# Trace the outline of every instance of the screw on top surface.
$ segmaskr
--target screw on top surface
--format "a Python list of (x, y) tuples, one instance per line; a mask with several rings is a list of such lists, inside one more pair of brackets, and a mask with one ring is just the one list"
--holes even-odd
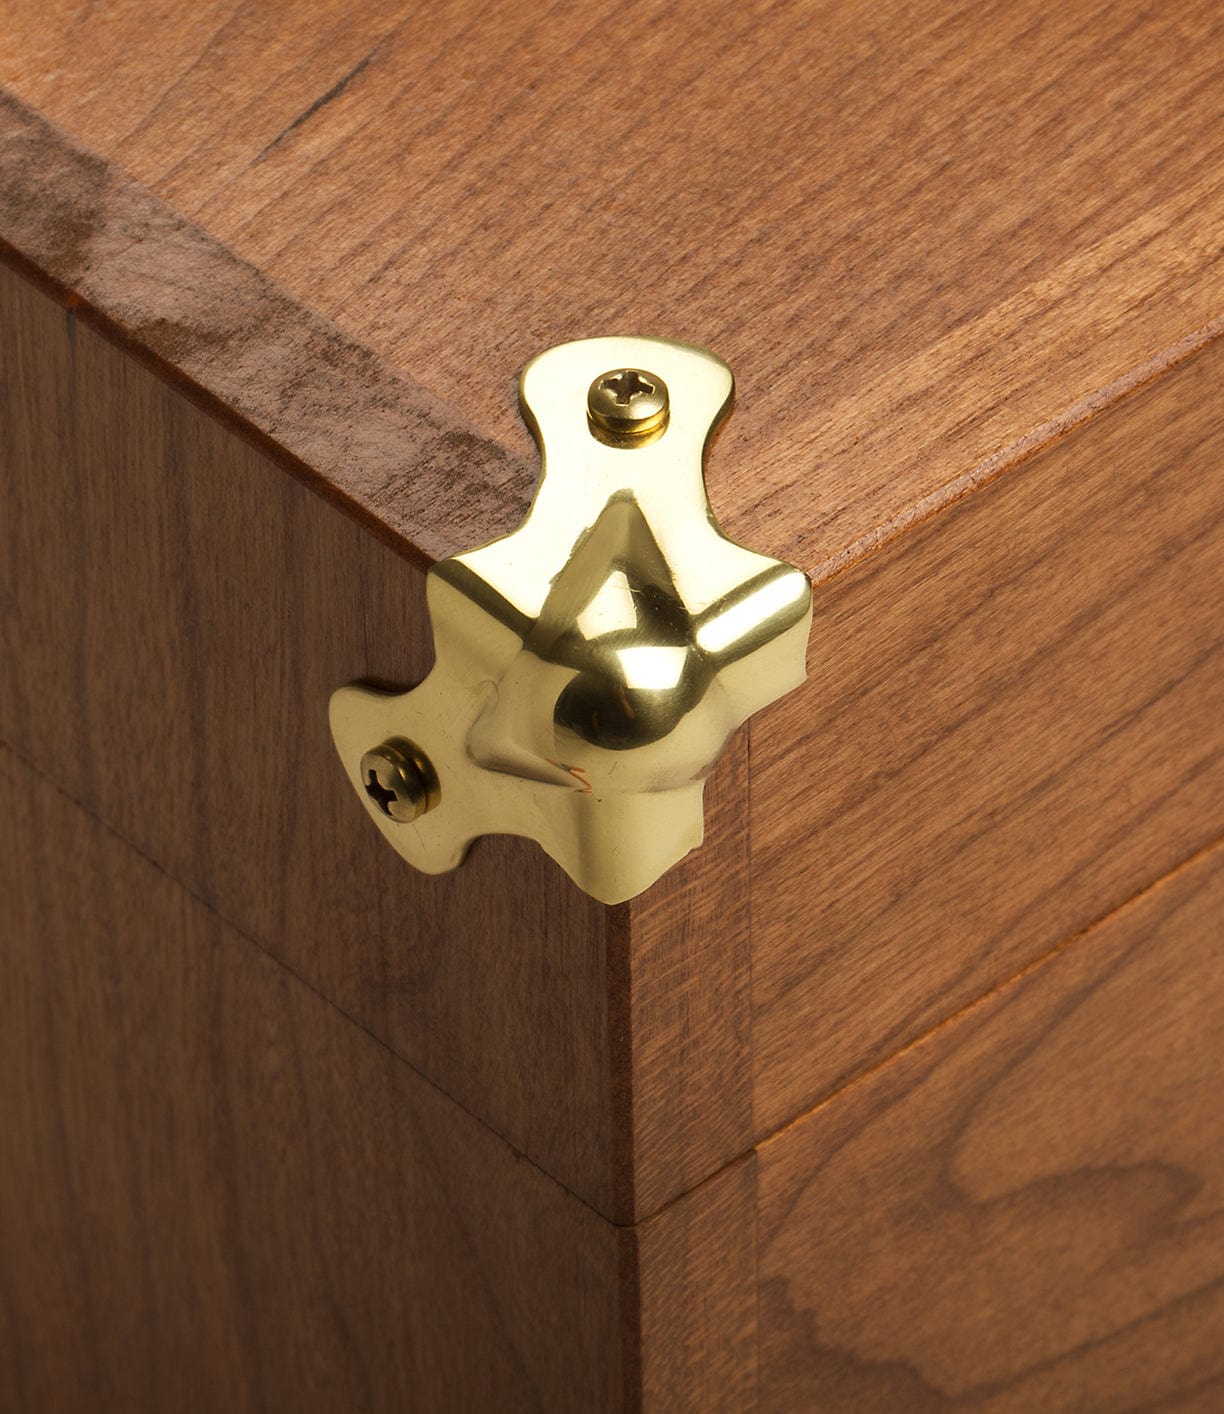
[(666, 382), (656, 374), (638, 368), (624, 368), (606, 372), (593, 381), (588, 392), (588, 414), (594, 429), (628, 438), (639, 438), (658, 431), (666, 424), (669, 408), (669, 397)]

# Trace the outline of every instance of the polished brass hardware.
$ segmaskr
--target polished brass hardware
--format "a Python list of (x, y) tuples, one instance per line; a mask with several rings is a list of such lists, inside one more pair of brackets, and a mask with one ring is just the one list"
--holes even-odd
[(427, 577), (427, 600), (435, 634), (436, 664), (418, 688), (394, 695), (357, 683), (339, 689), (331, 700), (331, 728), (344, 765), (371, 816), (397, 850), (417, 868), (435, 874), (457, 867), (473, 838), (503, 832), (533, 837), (586, 892), (609, 904), (635, 896), (701, 841), (703, 783), (725, 742), (746, 717), (802, 682), (811, 616), (811, 587), (802, 571), (731, 542), (718, 531), (705, 495), (702, 467), (705, 445), (731, 401), (733, 381), (723, 361), (695, 346), (657, 339), (612, 337), (569, 343), (541, 354), (525, 367), (519, 388), (524, 415), (540, 446), (544, 472), (533, 506), (518, 531), (435, 565)]
[(634, 368), (608, 371), (595, 379), (588, 390), (588, 413), (594, 434), (602, 440), (612, 440), (617, 446), (623, 437), (626, 445), (642, 445), (644, 439), (661, 432), (668, 418), (669, 396), (666, 384), (657, 374)]
[(398, 823), (411, 823), (437, 804), (440, 797), (440, 789), (431, 764), (413, 743), (402, 739), (387, 741), (363, 754), (360, 764), (360, 774), (365, 793), (383, 815)]

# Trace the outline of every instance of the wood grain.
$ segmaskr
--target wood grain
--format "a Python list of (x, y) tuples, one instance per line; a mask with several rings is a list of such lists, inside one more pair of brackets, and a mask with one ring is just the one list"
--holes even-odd
[(620, 1231), (588, 1211), (36, 773), (0, 751), (0, 802), (8, 831), (0, 865), (5, 920), (0, 1037), (10, 1096), (0, 1143), (0, 1383), (6, 1403), (39, 1409), (496, 1408), (698, 1410), (755, 1406), (785, 1409), (1205, 1409), (1223, 1374), (1219, 1215), (1224, 1129), (1209, 1099), (1220, 1091), (1219, 1005), (1224, 993), (1224, 846), (1207, 853), (929, 1038), (645, 1223)]
[[(804, 467), (804, 505), (779, 537), (780, 520), (757, 520), (756, 500), (736, 495), (735, 484), (761, 486), (759, 464), (737, 453), (732, 481), (725, 479), (727, 437), (719, 443), (712, 474), (716, 501), (734, 531), (756, 536), (763, 549), (787, 550), (789, 533), (825, 535), (824, 503), (838, 501), (842, 493), (825, 479), (825, 464), (835, 469), (838, 489), (855, 481), (846, 458), (866, 458), (900, 499), (879, 505), (844, 537), (823, 540), (800, 557), (825, 575), (879, 545), (889, 535), (981, 486), (1026, 450), (1083, 420), (1204, 337), (1199, 326), (1215, 311), (1217, 263), (1207, 259), (1216, 209), (1199, 189), (1214, 168), (1199, 162), (1211, 145), (1193, 125), (1211, 113), (1205, 90), (1193, 84), (1194, 65), (1176, 68), (1192, 39), (1199, 64), (1211, 51), (1211, 36), (1188, 10), (1180, 27), (1148, 15), (1126, 21), (1123, 12), (1070, 7), (1077, 21), (1076, 42), (1060, 50), (1056, 65), (1096, 44), (1090, 63), (1102, 65), (1125, 87), (1114, 91), (1119, 134), (1143, 115), (1143, 100), (1155, 85), (1182, 85), (1188, 119), (1174, 136), (1158, 123), (1165, 144), (1158, 182), (1142, 156), (1156, 157), (1147, 137), (1132, 132), (1130, 176), (1111, 187), (1111, 199), (1059, 249), (1060, 262), (1042, 277), (969, 316), (946, 287), (925, 288), (922, 319), (911, 309), (902, 342), (940, 307), (951, 321), (935, 341), (914, 347), (904, 360), (880, 367), (872, 383), (850, 380), (837, 404), (793, 400), (805, 418), (810, 404), (825, 418), (816, 443), (804, 432), (793, 445), (821, 458), (820, 470)], [(3, 232), (62, 285), (83, 319), (103, 320), (185, 389), (234, 421), (264, 449), (400, 547), (430, 557), (513, 525), (529, 494), (533, 473), (520, 434), (500, 422), (499, 441), (483, 436), (414, 378), (403, 378), (340, 322), (327, 321), (276, 286), (263, 269), (253, 269), (154, 195), (11, 100), (3, 109), (8, 160), (3, 176)], [(768, 955), (754, 986), (759, 1003), (780, 1015), (762, 1027), (755, 1121), (749, 1124), (742, 1055), (753, 1023), (739, 1003), (746, 977), (742, 908), (735, 912), (734, 939), (719, 944), (718, 966), (694, 966), (694, 948), (711, 946), (712, 928), (687, 929), (683, 918), (692, 898), (715, 902), (706, 885), (725, 876), (710, 869), (696, 888), (677, 877), (641, 906), (631, 926), (616, 925), (607, 989), (617, 1045), (633, 1045), (631, 1059), (606, 1062), (604, 1073), (611, 1072), (612, 1134), (592, 1141), (602, 1155), (616, 1147), (611, 1178), (588, 1179), (580, 1162), (560, 1161), (557, 1169), (611, 1213), (641, 1215), (743, 1148), (751, 1135), (765, 1133), (861, 1063), (863, 1047), (882, 1049), (923, 1027), (923, 1015), (886, 1019), (885, 1033), (866, 1042), (834, 1036), (829, 1044), (843, 1050), (809, 1076), (783, 1075), (807, 1066), (807, 1020), (815, 994), (821, 1018), (834, 1006), (852, 1030), (867, 1013), (839, 987), (828, 993), (789, 975), (802, 966), (783, 943), (780, 960), (774, 961), (776, 928), (766, 899), (757, 946)], [(233, 59), (251, 39), (247, 23), (213, 24), (223, 11), (209, 9), (209, 24), (182, 21), (181, 48), (169, 45), (167, 55), (192, 55), (184, 88), (174, 88), (175, 131), (186, 144), (203, 137), (217, 107), (200, 102), (193, 86), (203, 73), (214, 90), (223, 74), (240, 83)], [(916, 90), (951, 119), (975, 90), (967, 59), (983, 45), (993, 53), (1023, 17), (949, 16), (941, 29), (938, 62)], [(1053, 195), (1021, 171), (1004, 171), (990, 167), (999, 221), (1013, 221), (1009, 237), (995, 228), (996, 250), (1025, 251), (1022, 268), (1032, 275), (1051, 252), (1042, 244), (1071, 213), (1057, 202), (1035, 216), (1032, 191)], [(20, 82), (39, 86), (37, 98), (80, 133), (88, 128), (104, 151), (118, 138), (103, 116), (106, 103), (79, 103), (53, 75), (73, 72), (47, 64), (55, 42), (55, 16), (51, 11), (24, 29)], [(1044, 18), (1023, 31), (1031, 48), (1011, 53), (1007, 69), (997, 69), (1000, 101), (1018, 107), (1038, 71), (1030, 65), (1054, 40), (1067, 41), (1064, 18)], [(258, 118), (265, 99), (251, 94), (249, 106), (228, 107), (225, 131), (208, 136), (209, 161), (194, 169), (184, 147), (183, 181), (203, 180), (233, 140), (232, 159), (240, 168), (240, 130)], [(482, 1085), (447, 1079), (447, 1085), (537, 1156), (549, 1151), (528, 1133), (551, 1109), (534, 1105), (533, 1114), (507, 1117), (483, 1098)], [(879, 881), (874, 821), (862, 814), (862, 829), (849, 844), (847, 869), (870, 892)], [(1068, 107), (1063, 119), (1098, 147), (1105, 127), (1098, 97), (1082, 68), (1078, 107)], [(908, 18), (894, 31), (879, 34), (863, 52), (851, 88), (867, 80), (906, 35), (905, 26), (931, 21)], [(949, 122), (964, 171), (973, 171), (994, 152), (999, 132), (965, 132)], [(792, 274), (805, 273), (805, 240), (819, 238), (806, 224), (827, 220), (820, 209), (787, 208), (794, 239)], [(916, 189), (900, 181), (895, 193), (938, 190), (950, 202), (943, 171), (922, 174), (927, 152), (910, 154)], [(343, 23), (323, 30), (329, 44), (304, 56), (295, 82), (314, 83), (315, 64), (332, 62)], [(305, 138), (312, 123), (328, 120), (322, 108), (292, 129), (258, 167), (274, 165)], [(768, 774), (755, 792), (765, 824), (757, 830), (768, 851), (776, 780)], [(123, 73), (123, 113), (140, 113), (141, 71), (138, 63)], [(111, 11), (112, 37), (138, 56), (143, 50), (124, 11)], [(947, 475), (934, 492), (912, 483), (905, 458), (923, 461), (923, 475), (942, 464)], [(325, 108), (354, 100), (383, 60), (375, 58)], [(884, 773), (889, 763), (878, 758), (881, 732), (869, 731), (865, 749), (851, 736), (842, 762), (860, 749)], [(131, 159), (149, 134), (167, 137), (162, 108), (125, 150)], [(1068, 84), (1059, 77), (1043, 90), (1043, 103), (1072, 102)], [(766, 440), (770, 466), (793, 474), (797, 462)], [(796, 159), (788, 169), (784, 152), (778, 168), (791, 183), (807, 181), (811, 171)], [(1178, 833), (1147, 876), (1195, 842)], [(506, 373), (490, 371), (492, 396), (510, 408)], [(790, 717), (757, 728), (766, 763), (770, 758), (770, 740)], [(996, 837), (988, 831), (967, 870), (981, 872)], [(1119, 897), (1116, 880), (1090, 897), (1103, 909)], [(389, 677), (404, 676), (382, 668), (375, 653), (366, 653), (362, 671)], [(925, 1014), (927, 1021), (955, 1002), (955, 995), (940, 993)], [(780, 117), (800, 89), (778, 89), (774, 99)], [(905, 855), (884, 882), (917, 867), (915, 855)], [(725, 888), (709, 915), (721, 917), (735, 889)], [(747, 398), (731, 427), (759, 416)], [(777, 44), (777, 30), (766, 25), (752, 44)], [(774, 355), (744, 348), (749, 369)], [(889, 549), (894, 560), (935, 533), (923, 532), (901, 550)], [(845, 15), (838, 20), (847, 35), (865, 20)], [(966, 279), (985, 279), (969, 252)], [(802, 775), (777, 793), (777, 799), (791, 800)], [(670, 1090), (677, 1065), (688, 1065), (688, 1078)], [(858, 652), (842, 637), (832, 645), (840, 656)], [(794, 982), (794, 1005), (772, 994)], [(811, 801), (805, 791), (796, 820), (811, 816)], [(923, 279), (921, 260), (899, 288)], [(788, 425), (775, 406), (772, 437)], [(1127, 68), (1120, 57), (1142, 52), (1144, 62)], [(1016, 854), (1032, 854), (1032, 840), (1016, 840)], [(1070, 922), (1079, 923), (1094, 915), (1085, 903)], [(742, 331), (761, 330), (754, 317), (739, 320)], [(1106, 32), (1119, 40), (1112, 50), (1097, 43)], [(1142, 206), (1142, 198), (1164, 195), (1163, 206)], [(416, 374), (440, 366), (433, 361), (410, 365)], [(354, 142), (374, 136), (364, 126), (350, 134)], [(892, 968), (893, 952), (883, 946), (880, 964)], [(653, 997), (660, 1018), (647, 1016), (647, 997)], [(1136, 858), (1146, 836), (1140, 831), (1132, 841)], [(899, 1008), (910, 1012), (914, 1000), (906, 991)], [(1128, 219), (1107, 232), (1105, 225), (1126, 212)], [(789, 929), (806, 947), (807, 928)], [(876, 640), (869, 625), (863, 638), (868, 651)], [(683, 994), (673, 987), (680, 975), (689, 978)], [(727, 61), (738, 65), (746, 51), (739, 48)], [(628, 1190), (643, 1196), (625, 1209)], [(869, 307), (869, 291), (859, 291), (859, 304)], [(797, 44), (789, 62), (805, 62)], [(828, 691), (827, 674), (819, 672), (820, 691)], [(567, 1110), (557, 1129), (566, 1131), (571, 1119)], [(403, 465), (414, 467), (411, 477), (396, 474)], [(827, 439), (845, 438), (841, 453)], [(972, 976), (962, 979), (965, 993), (975, 985)], [(960, 763), (950, 761), (952, 775), (960, 775)], [(376, 10), (363, 23), (378, 25)], [(295, 200), (315, 188), (305, 183)], [(846, 237), (870, 235), (857, 227)], [(880, 121), (887, 113), (867, 105)], [(1089, 321), (1095, 338), (1082, 337)], [(181, 198), (187, 186), (166, 193)], [(873, 893), (865, 908), (879, 908)], [(1039, 352), (1025, 341), (1040, 338)], [(728, 847), (738, 858), (741, 841)], [(903, 345), (888, 345), (898, 357)], [(904, 975), (899, 990), (911, 987)]]
[(760, 1402), (762, 1409), (828, 1411), (1062, 1411), (1213, 1410), (1224, 1382), (1224, 1050), (1224, 844), (1200, 855), (1091, 931), (761, 1147), (758, 1157), (760, 1204)]
[(664, 1414), (709, 1414), (755, 1409), (758, 1383), (757, 1298), (757, 1159), (751, 1152), (633, 1230), (637, 1258), (640, 1373), (643, 1407)]
[[(836, 1097), (762, 1150), (761, 1377), (767, 1405), (872, 1408), (1110, 1401), (1124, 1381), (1152, 1405), (1193, 1408), (1214, 1396), (1215, 1287), (1182, 1216), (1220, 1172), (1205, 1101), (1168, 1016), (1136, 1028), (1109, 974), (1065, 1053), (1041, 1040), (1039, 1075), (1003, 1115), (955, 1108), (1012, 1042), (996, 1027), (957, 1083), (922, 1091), (934, 1132), (984, 1132), (967, 1207), (946, 1221), (890, 1174), (878, 1190), (798, 1136), (842, 1134), (864, 1103), (992, 1015), (1060, 1010), (1134, 906), (953, 1025), (942, 1023), (1198, 849), (1224, 825), (1219, 498), (1224, 124), (1219, 7), (1097, 2), (744, 8), (712, 1), (640, 12), (441, 3), (106, 5), (24, 1), (0, 16), (0, 254), (40, 288), (0, 269), (5, 489), (1, 736), (196, 900), (159, 884), (153, 914), (203, 944), (251, 954), (145, 1023), (169, 961), (134, 982), (139, 1114), (173, 1126), (150, 1074), (210, 1017), (247, 1016), (253, 1040), (170, 1064), (195, 1120), (170, 1173), (209, 1175), (189, 1228), (214, 1289), (239, 1293), (201, 1318), (211, 1341), (264, 1381), (281, 1375), (268, 1333), (292, 1328), (317, 1357), (341, 1339), (357, 1354), (322, 1391), (328, 1406), (386, 1403), (359, 1383), (383, 1316), (406, 1352), (385, 1377), (434, 1379), (421, 1329), (482, 1398), (668, 1409), (751, 1406), (757, 1373), (756, 1159), (735, 1157), (824, 1096)], [(708, 847), (626, 909), (592, 905), (523, 843), (486, 840), (456, 877), (421, 881), (371, 837), (333, 762), (322, 705), (336, 683), (360, 676), (407, 684), (428, 667), (420, 572), (434, 559), (512, 528), (528, 503), (536, 462), (512, 403), (513, 374), (542, 346), (619, 327), (697, 339), (735, 367), (742, 401), (710, 460), (711, 498), (728, 532), (815, 573), (818, 625), (808, 689), (742, 733), (712, 782)], [(243, 1155), (215, 1151), (204, 1121), (280, 1102), (259, 1063), (305, 1064), (326, 1029), (332, 1088), (317, 1101), (330, 1124), (371, 1053), (414, 1095), (435, 1084), (601, 1214), (641, 1226), (555, 1242), (553, 1287), (505, 1322), (504, 1341), (462, 1369), (468, 1341), (404, 1292), (353, 1336), (389, 1276), (360, 1240), (338, 1257), (312, 1233), (301, 1292), (266, 1296), (267, 1323), (224, 1315), (273, 1282), (244, 1268)], [(66, 1400), (175, 1403), (191, 1263), (136, 1119), (104, 1126), (71, 1095), (82, 1143), (55, 1147), (29, 1103), (14, 1192), (62, 1172), (54, 1209), (91, 1275), (82, 1295), (10, 1219), (34, 1285), (10, 1300), (10, 1347), (25, 1351), (41, 1304), (90, 1337), (56, 1389)], [(468, 1249), (503, 1142), (447, 1110), (419, 1131), (481, 1133), (460, 1156), (455, 1208), (435, 1224), (434, 1196), (386, 1199), (399, 1231), (439, 1228), (426, 1269), (497, 1273), (481, 1322), (500, 1323), (528, 1229)], [(71, 1001), (32, 1088), (55, 1096), (90, 1042), (105, 1086), (125, 1085), (125, 1003), (74, 992), (62, 911), (37, 996)], [(1099, 1037), (1138, 1093), (1166, 1059), (1185, 1100), (1149, 1118), (1162, 1158), (1099, 1128), (1136, 1112), (1088, 1057)], [(1029, 1169), (1060, 1149), (1037, 1112), (1042, 1095), (1123, 1158), (1002, 1189), (997, 1151)], [(144, 1389), (112, 1361), (137, 1313), (113, 1309), (112, 1264), (169, 1324), (140, 1334)], [(1081, 1240), (1107, 1295), (1091, 1313), (1084, 1286), (1013, 1254)], [(278, 1137), (299, 1207), (321, 1213), (339, 1199), (308, 1191), (320, 1151)], [(1202, 954), (1207, 925), (1190, 901), (1154, 931)], [(347, 1163), (373, 1146), (374, 1122), (363, 1108), (335, 1119)], [(895, 1162), (936, 1162), (888, 1113), (878, 1141)], [(52, 1348), (34, 1346), (15, 1387), (38, 1403)], [(566, 1347), (535, 1386), (536, 1335)], [(141, 1249), (146, 1194), (168, 1252)], [(108, 1176), (95, 1196), (73, 1169), (83, 1154)], [(403, 1177), (398, 1166), (370, 1178), (370, 1205)], [(1150, 897), (1180, 898), (1197, 865)], [(293, 1242), (279, 1209), (266, 1250)]]
[(0, 269), (6, 514), (0, 522), (3, 657), (20, 670), (0, 674), (0, 735), (201, 899), (562, 1181), (606, 1210), (613, 1185), (606, 937), (614, 915), (581, 894), (532, 845), (504, 838), (482, 842), (461, 873), (432, 880), (406, 868), (369, 825), (340, 769), (327, 725), (327, 699), (337, 685), (363, 675), (407, 684), (424, 676), (432, 653), (420, 570), (285, 475), (281, 469), (12, 272)]
[(283, 469), (347, 510), (366, 529), (423, 564), (515, 528), (527, 508), (537, 470), (480, 436), (462, 414), (346, 337), (330, 321), (305, 309), (267, 278), (124, 175), (0, 91), (0, 249), (39, 277), (83, 322), (91, 322), (277, 461)]
[[(213, 0), (186, 8), (50, 0), (9, 6), (0, 20), (0, 80), (18, 100), (145, 185), (175, 218), (191, 221), (338, 331), (306, 349), (296, 372), (324, 395), (331, 419), (352, 427), (341, 346), (351, 342), (450, 405), (530, 471), (531, 451), (509, 395), (517, 367), (543, 347), (575, 336), (640, 328), (710, 345), (736, 369), (742, 401), (712, 460), (714, 504), (735, 534), (817, 570), (954, 496), (1181, 346), (1224, 312), (1224, 267), (1216, 258), (1224, 201), (1224, 101), (1218, 79), (1224, 20), (1207, 0), (1162, 7), (1100, 1), (746, 7), (714, 0), (626, 14), (565, 3), (537, 9), (446, 0), (429, 5), (302, 0), (292, 5)], [(184, 291), (188, 330), (229, 329), (227, 281), (209, 287), (142, 236), (136, 253), (109, 205), (85, 202), (82, 225), (44, 218), (74, 201), (71, 181), (46, 200), (13, 200), (0, 234), (74, 288), (87, 283), (122, 317), (147, 260), (165, 301)], [(415, 456), (429, 492), (406, 507), (401, 531), (420, 546), (462, 548), (451, 482)], [(285, 343), (273, 325), (266, 359), (238, 303), (254, 386), (244, 405), (267, 432), (294, 437), (261, 397)], [(195, 341), (196, 369), (225, 382), (229, 361)], [(137, 338), (160, 339), (158, 325), (133, 320)], [(343, 483), (343, 456), (318, 471)]]
[(7, 1079), (0, 1139), (0, 1406), (49, 1414), (280, 1410), (641, 1410), (653, 1414), (741, 1407), (755, 1388), (755, 1160), (742, 1160), (638, 1227), (616, 1228), (552, 1180), (38, 773), (0, 747), (0, 910), (0, 1064)]
[(1224, 830), (1224, 510), (1223, 345), (1218, 343), (818, 590), (807, 684), (753, 722), (751, 776), (755, 1122), (761, 1137), (1119, 903)]
[(1, 633), (6, 659), (21, 670), (0, 675), (0, 735), (191, 890), (601, 1212), (622, 1221), (645, 1216), (751, 1146), (744, 739), (710, 781), (706, 848), (629, 911), (589, 901), (530, 843), (482, 840), (458, 874), (428, 879), (405, 867), (368, 826), (336, 762), (325, 719), (329, 692), (357, 676), (410, 684), (425, 675), (432, 651), (418, 567), (307, 490), (266, 455), (24, 279), (0, 266), (0, 395), (3, 399), (5, 517), (0, 524)]
[(38, 775), (0, 750), (0, 901), (5, 921), (0, 953), (0, 1054), (5, 1094), (0, 1139), (0, 1406), (46, 1414), (256, 1411), (515, 1409), (624, 1409), (620, 1233), (513, 1150)]
[(619, 1056), (632, 1107), (631, 1121), (621, 1131), (631, 1148), (620, 1167), (632, 1176), (635, 1215), (645, 1216), (753, 1146), (752, 1010), (749, 845), (746, 826), (748, 799), (748, 729), (736, 735), (707, 784), (705, 795), (705, 843), (627, 907), (623, 935), (624, 981), (616, 994), (623, 998), (627, 1042)]

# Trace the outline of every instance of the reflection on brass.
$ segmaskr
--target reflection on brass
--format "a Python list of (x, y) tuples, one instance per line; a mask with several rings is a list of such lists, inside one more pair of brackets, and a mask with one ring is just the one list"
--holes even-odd
[[(810, 585), (802, 571), (732, 543), (717, 530), (705, 494), (702, 469), (704, 446), (732, 400), (732, 374), (716, 356), (691, 345), (645, 338), (600, 338), (563, 345), (536, 357), (521, 374), (521, 405), (543, 455), (543, 480), (523, 526), (502, 539), (433, 566), (426, 594), (435, 635), (436, 663), (425, 682), (405, 694), (388, 694), (357, 684), (338, 689), (331, 701), (331, 727), (342, 761), (370, 815), (398, 851), (416, 867), (432, 874), (455, 868), (476, 836), (506, 832), (534, 838), (586, 892), (609, 904), (636, 896), (702, 840), (703, 782), (727, 739), (748, 715), (802, 682), (811, 613)], [(397, 819), (379, 798), (390, 782), (376, 764), (372, 792), (367, 755), (391, 746), (428, 769), (431, 780), (412, 819)], [(611, 378), (608, 398), (662, 402), (662, 418), (644, 436), (596, 424), (597, 386)]]

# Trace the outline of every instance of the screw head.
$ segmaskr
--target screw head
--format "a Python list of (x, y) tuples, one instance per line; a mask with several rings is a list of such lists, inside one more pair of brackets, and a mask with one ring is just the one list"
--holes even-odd
[(639, 439), (660, 431), (667, 422), (669, 407), (667, 384), (657, 375), (641, 368), (612, 369), (592, 381), (588, 393), (588, 415), (595, 431), (611, 434), (618, 439)]
[(428, 760), (413, 743), (398, 739), (388, 741), (366, 752), (361, 759), (360, 769), (364, 790), (378, 810), (387, 817), (401, 823), (411, 823), (437, 804), (439, 793), (436, 777)]

